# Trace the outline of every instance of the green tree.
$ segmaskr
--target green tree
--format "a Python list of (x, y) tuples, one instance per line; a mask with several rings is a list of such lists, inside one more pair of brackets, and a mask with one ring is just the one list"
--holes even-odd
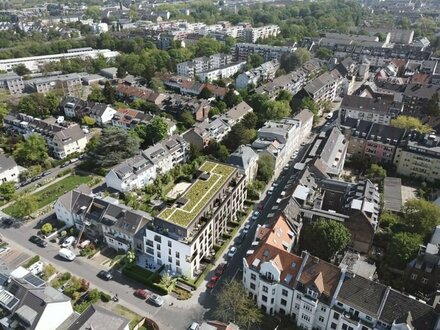
[(159, 79), (155, 77), (154, 77), (150, 79), (149, 86), (151, 89), (157, 92), (163, 91), (165, 88), (165, 87), (162, 81)]
[(250, 129), (255, 129), (257, 124), (258, 117), (257, 116), (254, 112), (250, 112), (245, 115), (242, 120), (241, 123), (245, 128)]
[(162, 117), (157, 116), (152, 119), (148, 125), (138, 125), (135, 129), (136, 134), (141, 140), (141, 148), (145, 148), (154, 144), (160, 141), (165, 138), (168, 134), (168, 124), (166, 120)]
[(434, 93), (430, 100), (422, 107), (422, 112), (427, 115), (432, 116), (439, 116), (440, 114), (440, 104), (439, 93), (437, 92), (435, 93)]
[(183, 124), (186, 128), (190, 128), (191, 127), (195, 124), (195, 120), (191, 112), (183, 110), (180, 114), (180, 119)]
[(165, 288), (167, 288), (171, 286), (173, 282), (173, 281), (172, 277), (167, 273), (169, 272), (164, 272), (164, 274), (162, 276), (159, 284)]
[(103, 97), (104, 95), (105, 103), (110, 104), (114, 104), (115, 102), (115, 96), (116, 92), (114, 88), (111, 85), (109, 81), (106, 81), (102, 92)]
[(0, 103), (0, 127), (4, 126), (3, 125), (3, 120), (5, 116), (9, 114), (9, 112), (8, 107), (6, 103)]
[(380, 226), (383, 228), (391, 228), (391, 230), (393, 226), (400, 222), (400, 217), (394, 213), (389, 211), (383, 211), (380, 216)]
[(419, 234), (406, 232), (400, 232), (393, 235), (389, 245), (386, 259), (388, 264), (392, 267), (400, 269), (404, 269), (407, 263), (413, 259), (417, 254), (419, 247), (423, 242), (422, 238)]
[(251, 143), (255, 139), (256, 135), (256, 130), (252, 128), (250, 129), (246, 128), (241, 122), (233, 126), (231, 130), (224, 140), (224, 144), (228, 147), (229, 150), (233, 151), (237, 149), (241, 145), (245, 145)]
[(293, 95), (288, 90), (282, 89), (284, 90), (281, 90), (276, 98), (276, 101), (285, 101), (290, 102), (292, 99)]
[(317, 51), (316, 56), (321, 59), (326, 60), (330, 59), (334, 54), (333, 55), (333, 51), (328, 48), (324, 47), (320, 47)]
[(377, 164), (371, 164), (370, 168), (367, 170), (366, 175), (369, 179), (372, 179), (372, 181), (381, 181), (386, 177), (387, 173), (385, 169), (381, 166)]
[(17, 162), (19, 164), (26, 167), (33, 165), (43, 164), (48, 157), (48, 150), (46, 142), (43, 137), (37, 134), (33, 134), (28, 136), (26, 140), (18, 143), (13, 153), (14, 158)]
[(440, 207), (433, 203), (422, 199), (410, 199), (404, 204), (403, 211), (403, 219), (407, 226), (409, 231), (422, 235), (424, 238), (431, 234), (435, 227), (440, 224)]
[(91, 101), (95, 102), (104, 103), (106, 102), (106, 98), (103, 93), (103, 91), (99, 86), (95, 85), (93, 85), (91, 89), (91, 93), (88, 96), (88, 100)]
[(205, 86), (201, 91), (198, 96), (198, 99), (208, 99), (212, 97), (213, 95), (213, 94), (209, 88)]
[(195, 50), (195, 56), (199, 57), (202, 56), (209, 56), (219, 52), (222, 48), (222, 44), (216, 40), (211, 38), (206, 37), (202, 37), (204, 38), (201, 38), (196, 42), (194, 46)]
[(32, 195), (26, 194), (28, 195), (23, 195), (17, 198), (17, 203), (19, 203), (20, 207), (21, 208), (17, 208), (15, 212), (11, 215), (18, 218), (22, 218), (30, 215), (38, 209), (38, 204), (36, 199), (34, 195)]
[(90, 126), (94, 126), (96, 124), (96, 120), (91, 117), (86, 115), (87, 116), (84, 116), (81, 120), (82, 124), (85, 125)]
[(258, 164), (257, 179), (266, 183), (268, 183), (272, 177), (274, 172), (275, 164), (275, 162), (273, 158), (269, 155), (261, 155), (257, 163)]
[(205, 147), (204, 153), (213, 157), (222, 162), (224, 162), (228, 159), (229, 155), (229, 152), (227, 148), (224, 144), (221, 144), (213, 140), (211, 140), (206, 148)]
[(413, 129), (418, 131), (421, 133), (429, 133), (433, 129), (427, 125), (422, 124), (422, 122), (417, 118), (409, 116), (401, 115), (396, 118), (391, 120), (391, 124), (392, 126), (404, 129)]
[(24, 76), (29, 74), (32, 72), (23, 64), (19, 64), (13, 67), (13, 71), (18, 75), (20, 76)]
[(143, 100), (144, 99), (135, 99), (130, 105), (132, 108), (143, 111), (145, 113), (158, 114), (160, 113), (160, 109), (155, 103)]
[(126, 255), (125, 257), (128, 264), (132, 265), (132, 263), (133, 265), (136, 259), (136, 255), (134, 251), (133, 250), (129, 250)]
[(96, 6), (88, 6), (85, 12), (85, 16), (92, 19), (96, 22), (100, 21), (101, 17), (101, 11), (100, 7)]
[(348, 230), (342, 223), (331, 220), (320, 218), (311, 225), (303, 227), (301, 235), (301, 246), (303, 250), (306, 250), (312, 254), (324, 260), (328, 261), (339, 251), (343, 250), (348, 244), (351, 236)]
[(225, 95), (223, 99), (223, 102), (228, 106), (226, 107), (231, 108), (237, 105), (241, 102), (242, 102), (242, 98), (239, 93), (232, 89), (229, 89)]
[(45, 223), (41, 228), (41, 232), (45, 235), (49, 234), (53, 231), (53, 227), (52, 227), (51, 223)]
[(94, 163), (97, 167), (104, 168), (118, 164), (124, 160), (133, 156), (139, 152), (139, 139), (136, 135), (130, 134), (125, 130), (115, 127), (105, 127), (102, 131), (95, 148), (94, 149), (91, 154)]
[(292, 53), (286, 53), (281, 56), (280, 61), (280, 68), (285, 70), (286, 73), (290, 72), (295, 70), (301, 66), (307, 61), (310, 60), (311, 56), (310, 52), (307, 50), (303, 48), (298, 48), (296, 52)]
[(2, 200), (3, 200), (9, 201), (14, 198), (15, 194), (15, 186), (14, 182), (5, 182), (0, 185), (0, 196)]
[(252, 68), (256, 68), (260, 66), (260, 65), (264, 63), (264, 57), (259, 54), (251, 54), (248, 58), (248, 62)]
[(45, 118), (52, 115), (56, 111), (58, 104), (58, 98), (52, 93), (47, 93), (46, 95), (39, 93), (35, 93), (25, 96), (20, 99), (18, 106), (21, 112), (36, 117), (41, 118)]

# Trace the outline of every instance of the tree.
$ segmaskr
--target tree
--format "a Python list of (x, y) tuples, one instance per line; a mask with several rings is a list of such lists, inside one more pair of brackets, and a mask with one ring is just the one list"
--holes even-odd
[(133, 250), (129, 250), (127, 253), (125, 258), (126, 258), (127, 263), (131, 265), (134, 264), (134, 263), (136, 259), (136, 255), (134, 251)]
[(15, 194), (15, 186), (14, 182), (5, 182), (0, 185), (0, 196), (2, 200), (3, 200), (9, 201), (14, 198)]
[(245, 128), (250, 129), (255, 129), (257, 124), (258, 117), (257, 116), (254, 112), (248, 112), (243, 118), (241, 122), (241, 123)]
[(206, 148), (205, 147), (204, 153), (213, 157), (220, 161), (224, 162), (228, 159), (229, 155), (229, 152), (227, 148), (224, 144), (221, 144), (214, 140), (211, 140)]
[(389, 211), (383, 211), (380, 216), (380, 226), (383, 228), (391, 228), (398, 223), (399, 223), (400, 219), (401, 218), (394, 213)]
[(136, 136), (122, 129), (115, 127), (105, 127), (102, 131), (95, 148), (92, 150), (91, 155), (95, 165), (99, 167), (103, 168), (115, 165), (126, 159), (131, 157), (138, 153), (139, 149), (139, 138)]
[(261, 155), (257, 163), (258, 164), (257, 179), (266, 183), (268, 183), (272, 177), (274, 172), (275, 164), (275, 162), (273, 158), (269, 155)]
[(3, 103), (0, 103), (0, 127), (4, 126), (3, 125), (3, 120), (5, 116), (9, 114), (9, 112), (7, 104)]
[(28, 216), (34, 212), (38, 209), (38, 204), (36, 199), (35, 196), (27, 194), (28, 195), (23, 195), (18, 198), (17, 199), (17, 203), (19, 203), (20, 207), (15, 210), (14, 214), (10, 214), (13, 216), (18, 218), (22, 218)]
[(222, 48), (222, 44), (213, 38), (204, 37), (202, 38), (201, 38), (196, 42), (194, 46), (195, 50), (195, 55), (196, 57), (205, 56), (209, 56), (219, 52)]
[(306, 250), (312, 254), (324, 260), (328, 261), (339, 251), (343, 250), (348, 244), (351, 236), (348, 230), (342, 223), (331, 220), (321, 218), (311, 225), (303, 227), (301, 235), (302, 244), (301, 245), (303, 250)]
[(387, 173), (385, 169), (381, 166), (377, 164), (371, 164), (370, 168), (367, 170), (366, 175), (369, 178), (373, 180), (371, 181), (381, 181), (386, 177)]
[(94, 126), (96, 124), (96, 120), (91, 117), (86, 115), (86, 116), (83, 117), (81, 121), (83, 125), (92, 126)]
[(290, 102), (292, 99), (293, 95), (288, 90), (282, 89), (284, 90), (281, 90), (276, 98), (276, 101), (285, 101)]
[(19, 64), (13, 67), (13, 71), (18, 75), (20, 76), (24, 76), (29, 74), (32, 72), (23, 64)]
[(97, 22), (101, 19), (101, 12), (100, 7), (96, 6), (88, 6), (85, 12), (85, 16), (88, 18), (90, 18)]
[(240, 282), (232, 280), (225, 283), (217, 297), (217, 307), (214, 313), (215, 317), (225, 322), (232, 322), (236, 324), (241, 328), (249, 329), (253, 325), (261, 324), (263, 316), (261, 311), (251, 298), (250, 298), (242, 284)]
[(422, 124), (422, 122), (417, 118), (409, 116), (401, 115), (396, 118), (391, 120), (391, 125), (395, 127), (405, 129), (416, 130), (420, 132), (421, 133), (427, 133), (433, 130), (432, 129), (432, 128), (427, 125)]
[(111, 85), (109, 81), (106, 81), (103, 89), (102, 92), (103, 95), (106, 103), (109, 104), (114, 104), (115, 102), (115, 96), (116, 92), (114, 88)]
[(149, 86), (152, 89), (157, 92), (163, 91), (165, 87), (163, 83), (160, 79), (154, 77), (150, 79)]
[(201, 91), (198, 96), (198, 99), (208, 99), (212, 97), (213, 95), (213, 94), (209, 88), (205, 86)]
[(403, 211), (403, 219), (405, 223), (411, 232), (419, 234), (423, 237), (430, 235), (435, 227), (440, 224), (440, 207), (433, 203), (422, 199), (410, 199), (404, 204)]
[(229, 150), (233, 151), (237, 149), (241, 145), (245, 145), (251, 143), (255, 139), (256, 135), (256, 130), (253, 128), (247, 128), (240, 122), (233, 126), (231, 130), (224, 140), (225, 145), (227, 146)]
[(328, 48), (324, 47), (320, 47), (317, 51), (316, 56), (321, 59), (326, 60), (330, 59), (334, 54), (333, 55), (333, 51)]
[(53, 227), (52, 227), (51, 223), (45, 223), (41, 228), (41, 232), (45, 235), (49, 234), (53, 231)]
[(168, 135), (168, 124), (166, 120), (162, 117), (157, 116), (152, 119), (148, 125), (138, 125), (135, 129), (136, 134), (141, 140), (141, 148), (145, 148), (156, 143), (160, 141)]
[(235, 90), (231, 89), (229, 89), (225, 95), (223, 99), (223, 102), (228, 106), (226, 107), (231, 108), (237, 105), (241, 102), (242, 102), (242, 98)]
[(303, 48), (298, 48), (296, 52), (292, 53), (285, 53), (281, 56), (280, 61), (280, 68), (285, 70), (286, 73), (296, 70), (298, 68), (311, 58), (311, 55), (309, 51)]
[(18, 143), (13, 153), (14, 158), (18, 164), (26, 167), (28, 166), (42, 164), (48, 157), (48, 150), (46, 142), (43, 137), (37, 134), (33, 134), (28, 136), (26, 140)]
[(432, 116), (439, 116), (440, 114), (440, 104), (439, 93), (437, 92), (433, 94), (433, 95), (431, 98), (422, 109), (422, 112), (427, 115)]
[(407, 263), (413, 259), (417, 254), (419, 247), (423, 242), (422, 238), (419, 234), (406, 232), (400, 232), (393, 235), (390, 242), (388, 249), (387, 257), (387, 261), (390, 266), (400, 269), (404, 269)]
[(88, 100), (90, 101), (102, 103), (106, 102), (106, 98), (103, 93), (103, 91), (99, 86), (95, 85), (93, 85), (91, 89), (91, 92), (88, 96)]
[(183, 124), (186, 128), (190, 128), (191, 127), (195, 124), (195, 120), (191, 112), (185, 110), (180, 113), (180, 119)]
[(143, 111), (145, 113), (157, 114), (160, 113), (160, 109), (155, 103), (143, 100), (144, 99), (135, 99), (130, 105), (132, 108)]
[(251, 54), (248, 58), (248, 62), (252, 68), (256, 68), (260, 66), (260, 65), (264, 63), (264, 57), (259, 54)]
[(165, 288), (167, 288), (172, 285), (173, 281), (172, 277), (167, 273), (169, 272), (164, 272), (164, 274), (162, 276), (159, 284)]
[(26, 96), (20, 99), (18, 106), (21, 112), (36, 117), (41, 118), (45, 118), (51, 115), (56, 111), (58, 104), (58, 98), (52, 93), (47, 93), (46, 95), (39, 93), (35, 93)]

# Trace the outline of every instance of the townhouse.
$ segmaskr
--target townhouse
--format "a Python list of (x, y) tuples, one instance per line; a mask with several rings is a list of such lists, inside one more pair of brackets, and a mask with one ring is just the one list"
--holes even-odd
[(403, 129), (358, 119), (348, 118), (341, 122), (341, 127), (348, 141), (348, 158), (356, 157), (365, 158), (365, 157), (380, 163), (393, 163), (397, 148), (405, 139), (407, 132)]
[(261, 309), (268, 315), (277, 314), (290, 317), (293, 323), (304, 329), (362, 330), (377, 329), (437, 329), (440, 325), (438, 313), (434, 307), (398, 292), (391, 288), (367, 279), (315, 257), (304, 251), (299, 257), (291, 252), (294, 235), (285, 219), (282, 216), (270, 226), (258, 228), (254, 242), (243, 261), (243, 274), (242, 283)]
[(153, 117), (151, 114), (138, 110), (127, 108), (119, 108), (113, 115), (111, 121), (111, 125), (120, 128), (127, 130), (132, 129), (139, 125), (148, 125), (150, 121)]
[(81, 76), (75, 72), (70, 74), (65, 74), (61, 75), (51, 76), (36, 78), (26, 81), (27, 85), (31, 86), (32, 90), (37, 93), (46, 93), (55, 89), (59, 90), (66, 96), (82, 96), (82, 83)]
[(0, 184), (4, 183), (5, 182), (18, 182), (19, 180), (19, 169), (15, 161), (12, 157), (8, 157), (3, 154), (0, 154)]
[(380, 124), (389, 125), (392, 120), (402, 113), (404, 109), (404, 103), (378, 98), (370, 98), (353, 95), (345, 95), (342, 100), (340, 108), (341, 113), (341, 117), (346, 118), (350, 117), (351, 118), (369, 121)]
[(241, 145), (231, 154), (227, 161), (227, 163), (238, 168), (246, 177), (247, 182), (253, 181), (256, 177), (258, 168), (258, 156), (256, 152), (250, 147), (245, 145)]
[(186, 162), (189, 155), (189, 145), (181, 136), (176, 135), (169, 137), (145, 150), (138, 155), (126, 160), (122, 163), (115, 166), (108, 172), (105, 178), (107, 187), (115, 189), (121, 192), (125, 192), (142, 188), (148, 184), (152, 184), (158, 175), (166, 173), (175, 166)]
[(88, 140), (87, 137), (82, 130), (79, 125), (75, 124), (62, 126), (50, 123), (47, 121), (35, 118), (21, 113), (16, 115), (8, 115), (3, 118), (4, 127), (22, 134), (25, 138), (32, 134), (41, 134), (46, 140), (49, 151), (55, 158), (62, 159), (74, 153), (78, 152), (80, 153), (84, 151)]
[(246, 63), (245, 61), (241, 61), (236, 63), (232, 63), (222, 67), (211, 69), (206, 71), (200, 72), (197, 76), (200, 80), (201, 81), (211, 81), (226, 78), (232, 77), (243, 69)]
[(219, 244), (227, 228), (227, 222), (237, 218), (237, 212), (243, 209), (246, 198), (246, 183), (245, 176), (235, 167), (210, 161), (206, 161), (202, 164), (197, 172), (197, 177), (179, 198), (164, 208), (145, 228), (142, 235), (138, 235), (143, 254), (142, 259), (145, 264), (164, 265), (173, 272), (192, 278), (200, 274), (207, 265), (203, 261), (211, 258), (214, 245)]
[(304, 139), (310, 134), (313, 122), (313, 114), (308, 110), (302, 110), (297, 116), (277, 121), (269, 121), (264, 124), (264, 126), (257, 131), (257, 138), (252, 144), (252, 148), (260, 155), (268, 155), (273, 158), (275, 162), (275, 166), (274, 170), (275, 176), (281, 172), (283, 167), (286, 165), (294, 151), (297, 150)]
[(4, 74), (0, 74), (0, 88), (7, 89), (11, 95), (21, 94), (25, 88), (24, 83), (22, 77), (18, 75), (13, 72), (8, 72)]
[(292, 47), (288, 46), (273, 46), (260, 44), (248, 43), (237, 43), (232, 49), (233, 58), (237, 61), (244, 61), (252, 54), (258, 54), (262, 56), (267, 61), (275, 60), (275, 59), (279, 60), (283, 54), (287, 53), (292, 53), (297, 49), (293, 45)]
[(85, 101), (79, 98), (73, 97), (64, 97), (60, 103), (60, 108), (63, 112), (66, 117), (71, 118), (83, 118), (84, 116), (88, 116), (95, 120), (96, 124), (102, 127), (110, 123), (117, 111), (109, 105), (104, 104), (95, 102)]

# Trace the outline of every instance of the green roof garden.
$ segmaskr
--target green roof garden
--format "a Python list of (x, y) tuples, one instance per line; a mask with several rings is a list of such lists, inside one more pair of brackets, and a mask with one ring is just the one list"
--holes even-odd
[(179, 198), (186, 201), (182, 207), (177, 207), (175, 202), (171, 207), (165, 208), (162, 212), (158, 214), (158, 218), (162, 219), (186, 228), (191, 223), (207, 204), (218, 192), (235, 170), (234, 167), (217, 163), (210, 161), (206, 161), (200, 166), (200, 170), (210, 174), (208, 179), (204, 180), (199, 178), (187, 189), (187, 191)]

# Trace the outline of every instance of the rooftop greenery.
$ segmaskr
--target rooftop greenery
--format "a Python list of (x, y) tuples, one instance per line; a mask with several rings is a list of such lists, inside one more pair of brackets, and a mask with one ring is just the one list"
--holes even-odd
[(235, 169), (233, 167), (209, 161), (205, 161), (199, 169), (210, 174), (209, 178), (207, 180), (197, 179), (181, 197), (187, 201), (183, 206), (179, 208), (176, 203), (170, 207), (167, 207), (157, 216), (162, 219), (186, 228), (195, 218), (229, 178)]

